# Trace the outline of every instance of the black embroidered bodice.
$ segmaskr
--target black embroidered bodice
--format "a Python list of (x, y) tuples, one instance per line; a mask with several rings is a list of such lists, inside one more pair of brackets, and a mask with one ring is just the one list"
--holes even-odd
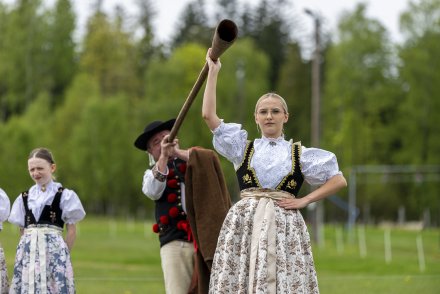
[[(292, 169), (281, 181), (277, 186), (275, 190), (282, 190), (290, 193), (294, 195), (297, 195), (299, 191), (304, 180), (301, 170), (300, 159), (301, 147), (300, 142), (292, 144)], [(259, 182), (254, 169), (250, 165), (251, 159), (253, 155), (254, 151), (254, 141), (249, 141), (246, 146), (245, 153), (243, 160), (239, 168), (237, 169), (236, 174), (238, 180), (240, 191), (248, 188), (263, 188)]]
[(53, 225), (62, 228), (64, 227), (64, 222), (61, 217), (62, 213), (60, 206), (60, 202), (62, 193), (64, 189), (63, 187), (59, 187), (57, 192), (51, 204), (44, 207), (38, 222), (36, 220), (32, 212), (29, 208), (28, 203), (28, 190), (22, 193), (23, 202), (25, 210), (25, 228), (31, 225), (38, 225), (42, 224), (47, 225)]

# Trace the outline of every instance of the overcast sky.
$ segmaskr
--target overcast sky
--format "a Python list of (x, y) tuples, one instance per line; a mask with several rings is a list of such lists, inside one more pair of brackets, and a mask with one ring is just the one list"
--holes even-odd
[[(391, 35), (392, 40), (396, 42), (402, 41), (399, 32), (399, 14), (407, 8), (409, 0), (288, 0), (293, 3), (288, 12), (292, 14), (293, 18), (299, 20), (297, 27), (297, 35), (300, 34), (302, 38), (312, 35), (312, 20), (304, 13), (304, 9), (307, 8), (319, 13), (322, 17), (323, 21), (323, 29), (328, 32), (334, 32), (338, 19), (342, 12), (349, 10), (352, 11), (358, 2), (362, 2), (367, 4), (367, 15), (377, 19), (387, 28)], [(166, 42), (171, 38), (175, 31), (176, 21), (185, 6), (194, 0), (154, 0), (150, 2), (154, 5), (157, 14), (154, 22), (155, 34), (159, 42)], [(77, 36), (82, 35), (87, 20), (93, 10), (93, 6), (97, 0), (72, 0), (77, 16)], [(136, 0), (102, 0), (104, 10), (110, 13), (112, 13), (116, 5), (123, 6), (129, 15), (136, 15)], [(207, 11), (211, 15), (214, 9), (216, 0), (205, 0)], [(262, 0), (239, 0), (240, 5), (246, 2), (254, 6)], [(53, 4), (56, 0), (42, 0), (49, 5)], [(12, 3), (17, 0), (0, 0), (7, 3)], [(416, 2), (419, 0), (411, 0)]]
[[(306, 7), (319, 13), (323, 18), (326, 31), (334, 31), (338, 20), (342, 12), (348, 10), (352, 11), (358, 2), (362, 2), (368, 4), (367, 15), (377, 19), (388, 29), (391, 34), (393, 41), (400, 41), (399, 29), (398, 22), (400, 13), (406, 9), (408, 0), (290, 0), (293, 4), (290, 12), (300, 20), (299, 27), (304, 34), (310, 34), (312, 31), (312, 20), (303, 12)], [(193, 0), (158, 0), (151, 2), (154, 6), (157, 13), (154, 25), (158, 39), (164, 42), (168, 41), (174, 33), (176, 24), (176, 20), (186, 5)], [(83, 28), (86, 20), (90, 15), (92, 6), (95, 1), (89, 0), (74, 0), (75, 9), (78, 14), (78, 20), (79, 32)], [(124, 7), (129, 14), (136, 14), (135, 0), (103, 0), (104, 11), (112, 12), (116, 4)], [(215, 0), (205, 0), (208, 13), (212, 14)], [(241, 0), (240, 3), (247, 2), (252, 5), (258, 4), (261, 0)]]

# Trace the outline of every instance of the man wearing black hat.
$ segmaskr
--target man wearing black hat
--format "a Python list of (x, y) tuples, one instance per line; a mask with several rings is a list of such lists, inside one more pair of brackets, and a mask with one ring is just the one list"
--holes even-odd
[(155, 216), (156, 222), (153, 226), (153, 231), (159, 235), (161, 260), (164, 277), (166, 293), (171, 294), (187, 294), (190, 286), (194, 264), (193, 260), (194, 250), (191, 231), (185, 210), (184, 189), (184, 182), (186, 167), (186, 162), (188, 158), (188, 150), (180, 149), (176, 138), (173, 142), (168, 142), (169, 134), (175, 122), (175, 118), (164, 122), (155, 121), (147, 125), (142, 134), (138, 136), (134, 144), (139, 149), (147, 152), (150, 158), (150, 166), (144, 174), (142, 190), (145, 195), (155, 201)]

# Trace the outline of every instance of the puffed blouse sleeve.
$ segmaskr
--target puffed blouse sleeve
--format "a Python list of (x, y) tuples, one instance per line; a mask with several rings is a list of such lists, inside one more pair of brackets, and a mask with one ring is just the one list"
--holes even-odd
[(80, 221), (84, 218), (86, 213), (78, 196), (73, 190), (65, 189), (64, 190), (61, 198), (60, 207), (62, 210), (62, 220), (67, 224), (74, 224)]
[(8, 217), (10, 212), (10, 201), (8, 197), (5, 192), (1, 189), (0, 190), (0, 229), (1, 227), (1, 223), (7, 220)]
[(24, 227), (24, 215), (25, 215), (22, 195), (20, 194), (16, 199), (13, 204), (11, 208), (10, 214), (8, 220), (11, 223), (20, 227)]
[(334, 176), (342, 173), (339, 169), (337, 159), (334, 153), (322, 149), (314, 148), (307, 148), (302, 145), (302, 150), (300, 160), (301, 165), (303, 174), (306, 182), (313, 186), (322, 185), (328, 180)]
[(247, 143), (247, 139), (248, 135), (246, 131), (242, 129), (242, 125), (234, 123), (224, 123), (222, 119), (220, 124), (217, 128), (213, 130), (213, 145), (216, 151), (227, 159), (233, 163), (236, 168), (240, 165), (242, 161), (245, 148)]

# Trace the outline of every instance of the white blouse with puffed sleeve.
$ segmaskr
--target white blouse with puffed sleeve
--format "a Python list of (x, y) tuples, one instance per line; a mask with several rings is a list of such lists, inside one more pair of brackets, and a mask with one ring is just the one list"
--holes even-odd
[[(285, 176), (291, 171), (292, 167), (291, 153), (292, 149), (292, 141), (286, 141), (283, 136), (275, 139), (263, 137), (260, 139), (254, 139), (254, 153), (250, 164), (255, 171), (258, 179), (263, 188), (269, 188), (274, 189)], [(339, 168), (336, 156), (331, 152), (317, 148), (307, 148), (302, 145), (300, 158), (300, 162), (305, 181), (311, 185), (321, 185), (334, 176), (342, 173)], [(240, 124), (230, 123), (224, 123), (222, 120), (220, 125), (213, 131), (213, 145), (217, 152), (233, 163), (236, 171), (242, 163), (246, 146), (248, 141), (248, 133), (244, 130)]]
[(0, 230), (2, 230), (2, 223), (7, 220), (8, 217), (10, 212), (10, 201), (5, 191), (0, 188)]
[[(40, 186), (36, 184), (29, 189), (28, 196), (28, 206), (34, 216), (36, 221), (38, 221), (40, 217), (45, 205), (50, 205), (52, 202), (58, 190), (62, 185), (59, 183), (51, 181), (46, 187), (45, 191), (42, 190)], [(74, 224), (82, 220), (86, 214), (78, 195), (72, 190), (65, 188), (62, 193), (60, 203), (60, 208), (62, 211), (62, 220), (67, 224)], [(23, 228), (24, 226), (25, 212), (22, 195), (19, 195), (12, 205), (11, 212), (8, 221)]]

